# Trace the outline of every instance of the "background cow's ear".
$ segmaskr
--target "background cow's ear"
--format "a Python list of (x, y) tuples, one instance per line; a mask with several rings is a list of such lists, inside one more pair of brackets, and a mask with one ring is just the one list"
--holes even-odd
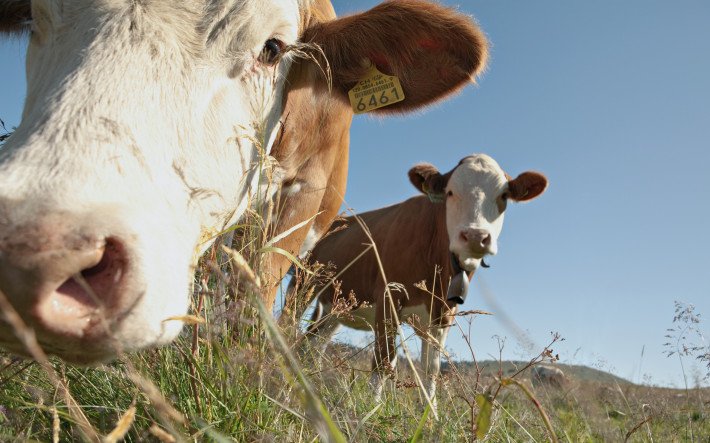
[(447, 178), (440, 173), (435, 166), (427, 163), (423, 163), (413, 166), (408, 173), (410, 181), (419, 191), (427, 195), (432, 201), (437, 202), (443, 201), (447, 182)]
[(543, 193), (546, 189), (548, 185), (548, 181), (545, 176), (537, 172), (524, 172), (514, 179), (508, 182), (509, 190), (509, 198), (515, 201), (526, 201), (534, 199)]
[(457, 91), (470, 82), (484, 69), (488, 54), (487, 40), (472, 18), (437, 4), (420, 0), (402, 0), (385, 2), (366, 12), (323, 23), (317, 23), (304, 31), (303, 42), (316, 43), (321, 47), (330, 67), (334, 89), (347, 99), (347, 93), (366, 75), (368, 59), (382, 72), (399, 78), (406, 97), (404, 101), (379, 109), (373, 112), (390, 113), (403, 112), (429, 104)]
[(21, 33), (29, 31), (29, 24), (31, 21), (31, 0), (0, 0), (0, 34), (5, 33)]

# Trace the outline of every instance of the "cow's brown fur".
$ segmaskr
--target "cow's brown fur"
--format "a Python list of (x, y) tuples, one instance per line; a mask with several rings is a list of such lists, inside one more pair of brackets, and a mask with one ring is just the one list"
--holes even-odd
[(487, 58), (487, 41), (481, 30), (467, 17), (451, 9), (429, 2), (418, 0), (397, 0), (383, 3), (366, 12), (330, 22), (314, 24), (306, 30), (303, 41), (318, 43), (332, 68), (333, 86), (340, 89), (342, 99), (346, 98), (347, 92), (364, 76), (363, 61), (369, 59), (383, 72), (400, 77), (407, 99), (394, 105), (380, 109), (384, 113), (400, 112), (430, 103), (456, 91), (475, 78), (485, 65)]
[[(438, 327), (445, 327), (451, 324), (452, 316), (456, 311), (457, 304), (445, 301), (449, 282), (454, 273), (450, 258), (445, 205), (433, 203), (425, 196), (417, 196), (395, 205), (358, 215), (370, 231), (378, 252), (388, 281), (403, 284), (407, 292), (390, 291), (394, 304), (400, 312), (404, 307), (425, 305), (430, 309), (431, 318)], [(374, 366), (378, 368), (392, 360), (391, 354), (394, 350), (394, 335), (385, 333), (386, 324), (392, 324), (390, 305), (385, 300), (385, 281), (379, 269), (374, 249), (355, 261), (356, 257), (366, 249), (371, 242), (363, 229), (353, 217), (334, 223), (335, 232), (317, 244), (312, 253), (312, 260), (335, 265), (336, 272), (350, 265), (347, 269), (337, 276), (337, 280), (342, 281), (340, 297), (347, 297), (351, 291), (355, 294), (358, 306), (365, 304), (376, 306), (376, 343)], [(318, 301), (327, 304), (335, 304), (337, 293), (327, 288)], [(427, 292), (420, 287), (419, 282), (424, 282)], [(337, 230), (341, 225), (348, 225), (347, 229)], [(317, 334), (317, 325), (309, 331)], [(319, 293), (322, 287), (316, 287), (315, 294)]]
[[(424, 106), (455, 92), (472, 80), (484, 69), (487, 58), (487, 42), (484, 35), (471, 19), (448, 8), (420, 0), (401, 0), (384, 3), (364, 13), (336, 20), (329, 1), (318, 1), (313, 6), (320, 11), (308, 25), (302, 40), (322, 47), (323, 54), (315, 53), (317, 61), (301, 60), (294, 65), (289, 75), (282, 131), (271, 153), (283, 168), (284, 185), (298, 184), (302, 190), (294, 195), (282, 194), (277, 211), (278, 216), (272, 230), (277, 235), (318, 214), (316, 218), (275, 245), (294, 255), (298, 254), (311, 226), (319, 238), (325, 233), (340, 208), (346, 188), (350, 129), (353, 113), (346, 94), (362, 77), (365, 71), (364, 63), (368, 58), (382, 71), (400, 78), (406, 97), (403, 102), (374, 111), (383, 114), (404, 112)], [(278, 284), (290, 265), (289, 258), (274, 252), (267, 257), (266, 273), (274, 284), (265, 301), (266, 307), (273, 308)], [(332, 75), (332, 91), (323, 72), (326, 66)], [(294, 305), (295, 300), (289, 298), (286, 303), (287, 310)]]

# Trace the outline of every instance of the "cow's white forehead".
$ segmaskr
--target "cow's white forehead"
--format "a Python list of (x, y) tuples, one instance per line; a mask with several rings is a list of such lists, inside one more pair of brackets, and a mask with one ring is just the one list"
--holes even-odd
[[(242, 47), (250, 47), (258, 45), (269, 38), (278, 38), (288, 42), (295, 41), (298, 34), (298, 28), (300, 20), (300, 2), (296, 0), (231, 0), (218, 2), (212, 1), (209, 6), (209, 13), (203, 18), (202, 27), (205, 32), (206, 41), (208, 45), (223, 38), (228, 38), (237, 51)], [(224, 29), (230, 29), (226, 36), (222, 36)]]
[(91, 25), (97, 14), (115, 21), (129, 20), (131, 33), (138, 39), (155, 37), (172, 38), (195, 50), (195, 54), (199, 54), (208, 46), (224, 39), (225, 30), (230, 43), (239, 46), (246, 44), (254, 46), (273, 36), (290, 41), (297, 37), (301, 16), (310, 0), (103, 0), (65, 0), (60, 7), (45, 0), (34, 0), (35, 16), (50, 20), (54, 26), (70, 22), (75, 29)]
[(494, 159), (485, 154), (474, 154), (463, 159), (453, 172), (448, 184), (449, 189), (456, 187), (466, 189), (481, 188), (485, 190), (495, 190), (503, 188), (507, 182), (506, 174)]

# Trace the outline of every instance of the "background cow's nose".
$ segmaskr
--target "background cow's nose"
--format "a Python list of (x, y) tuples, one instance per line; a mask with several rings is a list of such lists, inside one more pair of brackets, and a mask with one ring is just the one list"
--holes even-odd
[(61, 234), (34, 226), (26, 229), (15, 229), (11, 235), (0, 236), (0, 289), (26, 321), (36, 329), (57, 335), (78, 338), (84, 336), (86, 329), (102, 309), (116, 307), (121, 292), (119, 288), (127, 266), (127, 259), (122, 244), (116, 239), (87, 236), (84, 231), (80, 236), (75, 233)]
[(467, 228), (460, 231), (460, 238), (471, 252), (483, 255), (491, 252), (492, 238), (490, 232), (484, 229)]

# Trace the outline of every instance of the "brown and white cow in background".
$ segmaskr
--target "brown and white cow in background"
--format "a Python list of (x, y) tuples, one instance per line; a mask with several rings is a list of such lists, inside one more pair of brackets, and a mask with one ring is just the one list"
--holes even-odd
[[(531, 200), (543, 193), (547, 186), (547, 179), (537, 172), (525, 172), (512, 180), (491, 157), (483, 154), (467, 156), (450, 172), (442, 175), (433, 165), (421, 164), (409, 170), (409, 177), (414, 186), (424, 194), (395, 205), (363, 213), (358, 216), (371, 233), (384, 270), (383, 276), (373, 249), (358, 258), (371, 243), (366, 233), (353, 217), (334, 223), (333, 232), (319, 242), (312, 252), (311, 261), (335, 265), (336, 279), (341, 282), (338, 293), (324, 283), (315, 289), (315, 294), (320, 294), (307, 334), (311, 343), (317, 347), (324, 347), (340, 325), (375, 332), (372, 384), (377, 396), (381, 394), (384, 370), (396, 364), (394, 318), (411, 323), (422, 340), (422, 359), (427, 379), (429, 397), (433, 400), (440, 366), (440, 353), (459, 304), (463, 303), (470, 280), (486, 255), (496, 254), (507, 203)], [(339, 297), (347, 301), (353, 293), (355, 302), (353, 310), (343, 314), (330, 314)], [(392, 282), (403, 284), (405, 291), (390, 289), (393, 305), (388, 301), (385, 288)], [(426, 286), (426, 292), (418, 284), (423, 281)]]
[[(328, 179), (341, 184), (343, 153), (333, 148), (322, 164), (310, 169), (308, 160), (318, 156), (321, 147), (347, 138), (348, 123), (339, 123), (346, 92), (365, 72), (364, 59), (400, 78), (409, 98), (392, 111), (423, 105), (457, 88), (485, 62), (485, 40), (472, 24), (473, 33), (463, 33), (460, 24), (471, 20), (421, 0), (394, 1), (367, 13), (332, 21), (332, 7), (322, 0), (0, 0), (0, 33), (30, 34), (27, 58), (27, 93), (21, 124), (0, 151), (0, 292), (33, 330), (44, 350), (74, 363), (90, 363), (115, 357), (118, 353), (168, 343), (180, 332), (181, 323), (165, 319), (186, 313), (195, 262), (218, 233), (238, 220), (251, 201), (270, 198), (258, 193), (262, 165), (283, 120), (285, 126), (276, 153), (304, 190), (319, 192), (311, 183), (323, 184), (317, 172), (333, 172)], [(332, 98), (327, 93), (318, 70), (301, 61), (290, 70), (299, 53), (309, 48), (302, 41), (321, 46), (332, 75)], [(17, 353), (26, 353), (10, 325), (0, 320), (0, 346)], [(308, 218), (313, 207), (332, 205), (322, 199), (315, 203), (290, 203), (289, 217), (299, 221)], [(434, 10), (454, 20), (439, 22), (428, 16)], [(314, 123), (332, 119), (336, 122), (334, 131)], [(302, 103), (289, 111), (292, 97)], [(316, 128), (322, 139), (303, 130)]]

